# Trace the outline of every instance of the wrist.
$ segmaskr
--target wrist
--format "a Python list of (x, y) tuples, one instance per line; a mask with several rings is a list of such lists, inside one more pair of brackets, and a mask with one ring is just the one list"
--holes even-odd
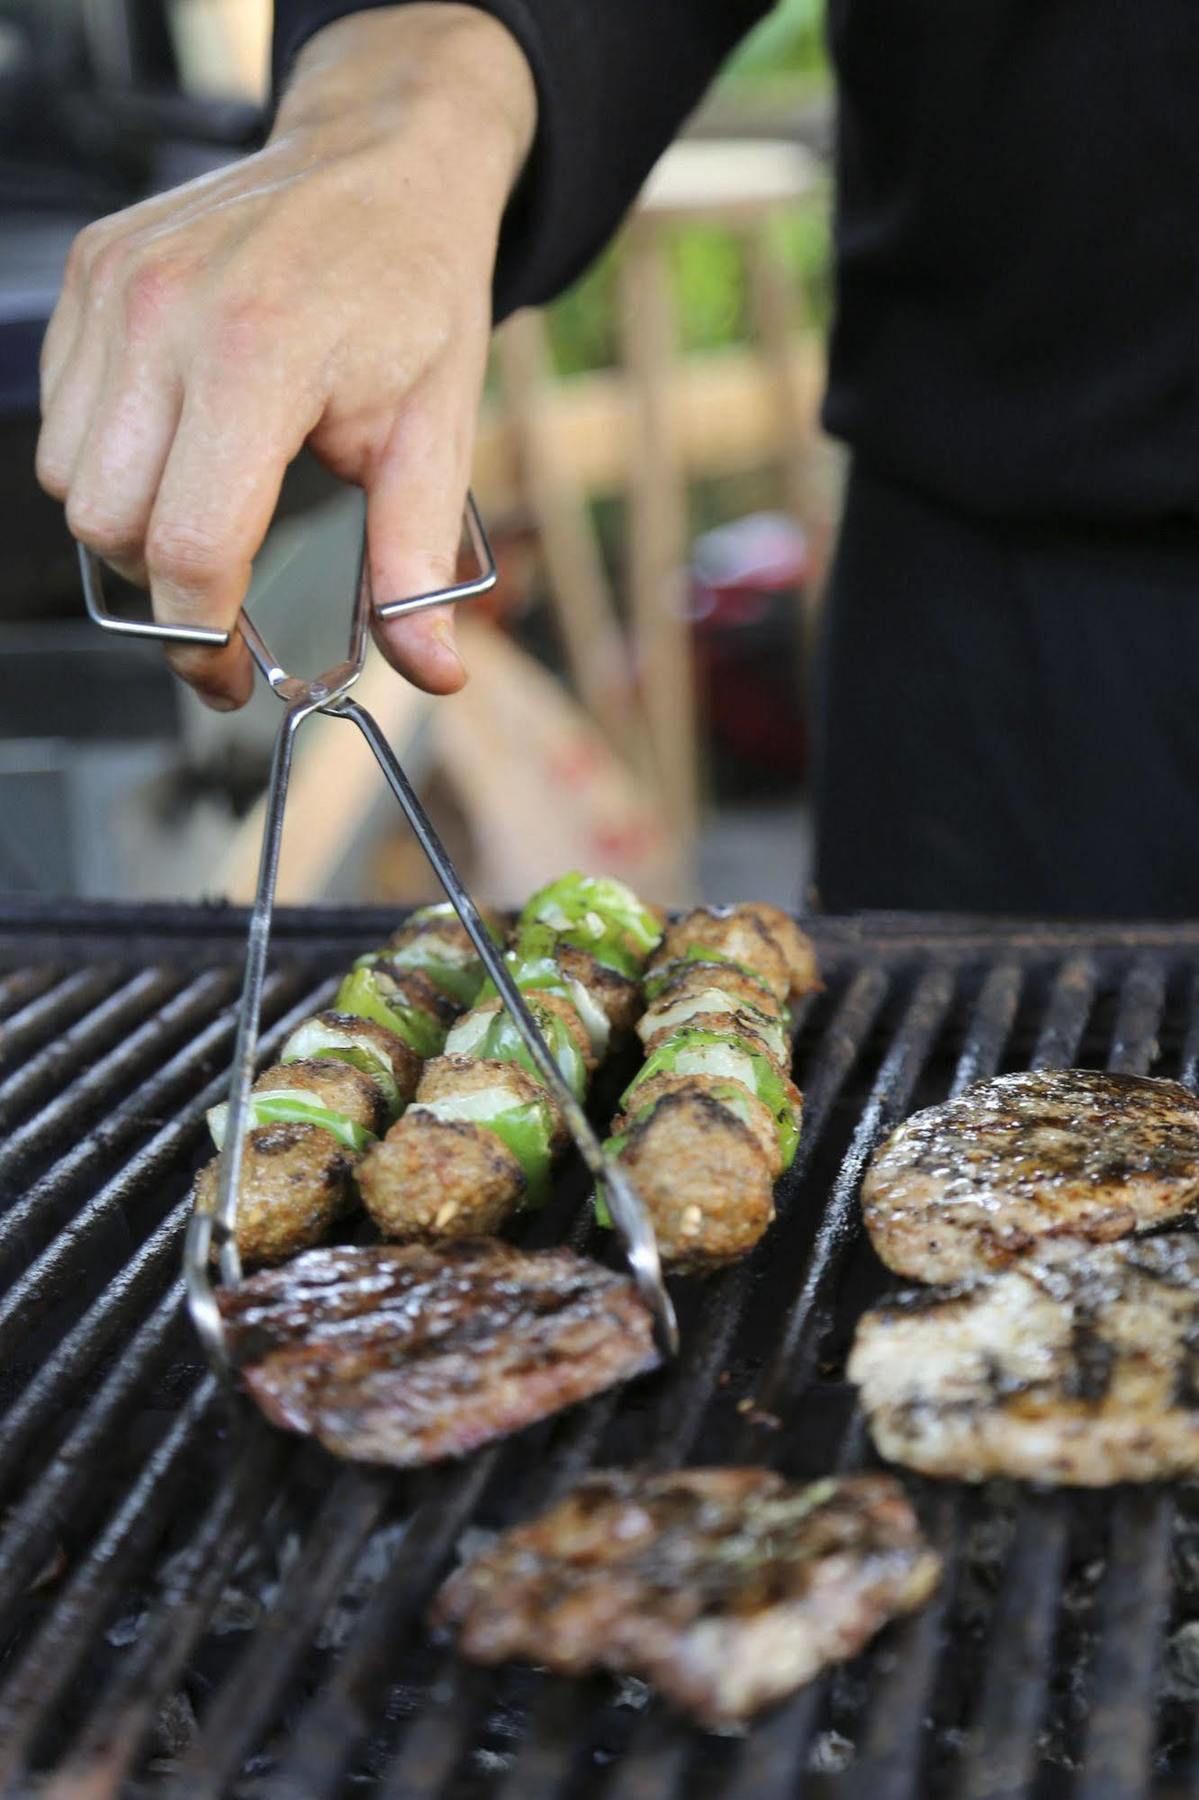
[(468, 170), (474, 179), (498, 183), (502, 205), (515, 185), (526, 160), (536, 126), (536, 90), (525, 55), (505, 26), (475, 6), (434, 0), (428, 3), (387, 6), (350, 15), (318, 31), (303, 49), (278, 112), (271, 140), (318, 131), (333, 138), (404, 127), (419, 119), (433, 143), (452, 155), (460, 146), (472, 149)]

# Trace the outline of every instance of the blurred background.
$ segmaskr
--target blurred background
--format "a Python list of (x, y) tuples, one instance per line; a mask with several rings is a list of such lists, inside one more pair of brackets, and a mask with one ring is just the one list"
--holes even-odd
[[(547, 312), (518, 314), (497, 333), (473, 479), (501, 569), (498, 590), (459, 621), (471, 682), (462, 696), (429, 702), (373, 658), (363, 687), (470, 883), (499, 902), (521, 898), (544, 876), (574, 865), (620, 874), (663, 901), (761, 896), (791, 906), (806, 898), (811, 857), (807, 794), (814, 639), (839, 493), (840, 461), (816, 424), (828, 309), (828, 165), (832, 126), (820, 0), (785, 0), (729, 67), (683, 139), (655, 170), (628, 222), (599, 265)], [(246, 152), (262, 135), (271, 0), (0, 0), (0, 895), (247, 899), (257, 863), (261, 796), (279, 704), (266, 692), (236, 716), (209, 714), (170, 676), (155, 651), (109, 639), (87, 623), (63, 514), (34, 484), (38, 348), (72, 236), (87, 221)], [(282, 901), (428, 898), (432, 881), (356, 732), (321, 718), (302, 736), (279, 880)], [(256, 571), (250, 607), (286, 665), (308, 673), (334, 660), (344, 639), (361, 525), (360, 500), (301, 458)]]

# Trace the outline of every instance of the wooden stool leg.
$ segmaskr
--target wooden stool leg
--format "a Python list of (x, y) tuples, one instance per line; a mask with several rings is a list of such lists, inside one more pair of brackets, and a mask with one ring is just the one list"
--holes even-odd
[(556, 452), (550, 418), (549, 351), (542, 314), (528, 309), (510, 318), (496, 336), (496, 353), (504, 388), (505, 402), (518, 447), (522, 486), (539, 534), (553, 604), (575, 685), (582, 703), (615, 748), (633, 758), (640, 743), (644, 755), (645, 726), (635, 699), (619, 619), (581, 490), (566, 461)]
[(693, 844), (698, 812), (697, 731), (690, 628), (683, 603), (687, 541), (685, 485), (672, 429), (671, 396), (675, 334), (666, 257), (662, 239), (651, 223), (634, 221), (626, 236), (621, 268), (620, 309), (632, 428), (629, 499), (630, 594), (637, 637), (641, 683), (659, 789), (670, 822), (684, 844)]

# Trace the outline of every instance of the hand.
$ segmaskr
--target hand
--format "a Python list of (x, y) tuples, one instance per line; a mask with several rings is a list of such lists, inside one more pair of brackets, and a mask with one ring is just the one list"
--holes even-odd
[[(125, 575), (149, 585), (158, 620), (232, 627), (289, 464), (305, 442), (334, 473), (365, 488), (372, 582), (379, 601), (452, 581), (489, 336), (492, 267), (502, 211), (527, 153), (536, 117), (533, 82), (522, 52), (503, 27), (473, 7), (436, 3), (357, 14), (324, 29), (306, 46), (268, 146), (240, 163), (90, 226), (76, 240), (43, 350), (39, 481), (65, 503), (70, 530)], [(448, 609), (435, 609), (378, 629), (382, 650), (400, 671), (431, 693), (454, 692), (465, 680)], [(253, 668), (238, 636), (223, 650), (172, 649), (172, 662), (211, 705), (234, 708), (249, 698)]]

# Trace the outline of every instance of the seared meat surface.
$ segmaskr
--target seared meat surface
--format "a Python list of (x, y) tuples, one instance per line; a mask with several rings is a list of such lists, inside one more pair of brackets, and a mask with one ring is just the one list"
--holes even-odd
[(331, 1451), (351, 1459), (408, 1467), (461, 1455), (656, 1366), (650, 1316), (631, 1281), (564, 1249), (524, 1252), (496, 1240), (474, 1239), (439, 1245), (336, 1247), (314, 1250), (221, 1294), (220, 1303), (242, 1379), (269, 1418), (288, 1429), (315, 1437)]
[(439, 1119), (410, 1109), (366, 1155), (358, 1169), (358, 1185), (367, 1210), (386, 1236), (397, 1239), (469, 1236), (494, 1231), (504, 1224), (526, 1192), (526, 1178), (516, 1155), (496, 1134), (470, 1122)]
[[(237, 1208), (236, 1243), (244, 1263), (275, 1262), (320, 1242), (338, 1220), (358, 1204), (352, 1175), (357, 1158), (328, 1131), (307, 1123), (273, 1123), (250, 1129), (244, 1146)], [(214, 1158), (196, 1176), (196, 1205), (202, 1208), (215, 1209), (218, 1187), (219, 1158)]]
[(949, 1281), (1008, 1265), (1058, 1234), (1103, 1241), (1174, 1221), (1191, 1212), (1199, 1198), (1199, 1099), (1175, 1082), (1127, 1074), (1071, 1069), (1006, 1075), (974, 1084), (955, 1099), (916, 1114), (899, 1127), (876, 1152), (862, 1187), (862, 1206), (870, 1239), (884, 1263), (905, 1275), (928, 1281)]
[(270, 1067), (254, 1082), (252, 1092), (269, 1094), (282, 1090), (292, 1090), (311, 1095), (314, 1102), (373, 1132), (378, 1132), (385, 1123), (385, 1104), (379, 1087), (369, 1076), (343, 1062), (335, 1060), (299, 1060)]
[(710, 1468), (663, 1474), (618, 1470), (593, 1474), (542, 1516), (512, 1529), (449, 1580), (435, 1603), (434, 1622), (459, 1626), (462, 1653), (483, 1663), (522, 1657), (569, 1675), (602, 1668), (645, 1678), (709, 1727), (739, 1721), (809, 1680), (827, 1663), (854, 1655), (890, 1618), (920, 1606), (939, 1579), (939, 1560), (924, 1542), (899, 1484), (884, 1475), (827, 1480), (796, 1487), (763, 1468)]
[(682, 1271), (716, 1266), (746, 1253), (758, 1241), (774, 1216), (773, 1168), (753, 1130), (709, 1093), (690, 1086), (662, 1096), (647, 1117), (630, 1127), (619, 1158), (651, 1216), (660, 1253), (667, 1264)]
[(1062, 1240), (1016, 1267), (959, 1289), (910, 1291), (864, 1315), (848, 1367), (882, 1455), (930, 1474), (978, 1481), (996, 1475), (1089, 1486), (1199, 1474), (1199, 1238), (1175, 1234), (1096, 1247)]

